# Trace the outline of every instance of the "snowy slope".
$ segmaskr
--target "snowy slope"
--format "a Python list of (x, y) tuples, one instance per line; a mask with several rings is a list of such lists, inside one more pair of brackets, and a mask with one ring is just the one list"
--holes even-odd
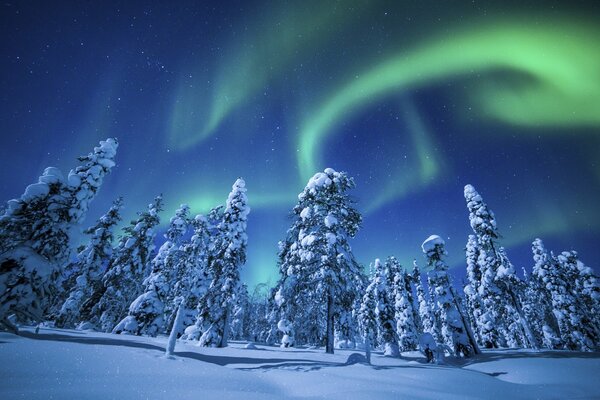
[(278, 399), (282, 398), (365, 399), (533, 399), (600, 398), (600, 390), (596, 380), (600, 373), (600, 353), (586, 353), (503, 351), (488, 352), (465, 365), (458, 360), (452, 365), (441, 366), (424, 364), (423, 359), (418, 353), (407, 354), (401, 359), (386, 358), (377, 353), (373, 355), (373, 366), (346, 363), (354, 351), (337, 350), (335, 355), (324, 354), (322, 350), (290, 349), (256, 345), (257, 349), (244, 349), (245, 343), (233, 343), (226, 349), (201, 348), (191, 343), (178, 343), (174, 358), (163, 357), (166, 338), (145, 338), (88, 332), (42, 328), (37, 335), (30, 330), (23, 331), (22, 336), (0, 333), (0, 398), (52, 399), (198, 399)]

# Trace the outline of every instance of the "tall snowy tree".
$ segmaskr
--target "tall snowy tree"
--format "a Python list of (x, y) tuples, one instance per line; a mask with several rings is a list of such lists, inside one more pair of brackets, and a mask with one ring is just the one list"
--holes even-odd
[(102, 288), (95, 292), (90, 299), (89, 306), (92, 310), (92, 322), (98, 324), (98, 328), (105, 332), (111, 332), (115, 326), (127, 313), (129, 305), (142, 291), (144, 277), (148, 269), (154, 248), (155, 228), (160, 222), (158, 213), (162, 210), (162, 196), (158, 196), (148, 206), (148, 210), (139, 214), (138, 219), (131, 221), (129, 226), (122, 228), (125, 234), (121, 239), (116, 249), (108, 269), (102, 279)]
[(298, 197), (299, 201), (293, 211), (294, 221), (286, 239), (280, 246), (279, 263), (281, 277), (278, 292), (278, 299), (284, 316), (291, 316), (289, 310), (300, 304), (307, 304), (315, 320), (323, 321), (324, 315), (326, 353), (334, 353), (334, 325), (344, 310), (351, 310), (362, 281), (362, 272), (352, 253), (348, 240), (356, 235), (361, 222), (361, 216), (353, 206), (348, 193), (354, 186), (354, 181), (345, 173), (328, 168), (323, 172), (317, 173), (310, 179), (302, 193)]
[(60, 270), (68, 261), (72, 251), (73, 232), (84, 218), (90, 202), (96, 194), (104, 178), (115, 165), (114, 160), (118, 145), (116, 139), (107, 139), (94, 148), (93, 152), (78, 159), (82, 164), (70, 171), (66, 181), (59, 169), (52, 167), (47, 168), (37, 182), (27, 187), (24, 194), (18, 199), (10, 200), (0, 220), (0, 329), (16, 329), (7, 317), (13, 314), (21, 321), (40, 320), (52, 302), (52, 298), (60, 284), (57, 278), (61, 276)]
[(464, 291), (467, 298), (467, 303), (469, 306), (469, 312), (474, 322), (474, 333), (477, 339), (478, 343), (483, 343), (483, 326), (477, 322), (482, 320), (483, 308), (483, 302), (480, 294), (481, 278), (482, 280), (481, 270), (478, 263), (479, 253), (479, 249), (477, 243), (477, 239), (475, 235), (469, 235), (466, 247), (467, 278), (469, 283), (465, 286)]
[(384, 355), (394, 357), (398, 357), (400, 354), (398, 340), (398, 335), (396, 331), (395, 310), (394, 312), (395, 298), (393, 290), (394, 278), (399, 271), (399, 265), (394, 258), (389, 258), (384, 265), (380, 260), (376, 259), (374, 265), (375, 273), (374, 280), (376, 283), (375, 293), (376, 305), (376, 312), (381, 342), (384, 347)]
[(250, 211), (247, 200), (245, 183), (243, 179), (237, 179), (227, 200), (222, 222), (219, 227), (219, 233), (208, 266), (212, 279), (208, 290), (200, 299), (198, 307), (199, 312), (197, 325), (202, 328), (202, 335), (199, 340), (200, 345), (211, 347), (226, 347), (229, 335), (231, 313), (240, 280), (240, 269), (246, 260), (247, 233), (246, 233), (247, 217)]
[(165, 331), (165, 304), (172, 289), (175, 278), (175, 271), (181, 261), (182, 253), (180, 247), (183, 235), (186, 233), (188, 222), (189, 207), (184, 204), (179, 208), (171, 219), (167, 231), (164, 236), (166, 240), (161, 246), (157, 254), (151, 262), (152, 270), (150, 274), (143, 282), (144, 292), (135, 299), (129, 307), (129, 314), (112, 330), (116, 333), (125, 333), (129, 334), (154, 336)]
[(418, 334), (413, 312), (412, 299), (412, 294), (409, 293), (410, 287), (410, 283), (406, 281), (406, 275), (398, 261), (394, 257), (390, 257), (386, 260), (387, 286), (387, 290), (389, 294), (390, 302), (393, 306), (394, 311), (395, 329), (397, 336), (399, 346), (401, 351), (411, 351), (416, 349), (418, 345)]
[(438, 235), (432, 235), (422, 243), (422, 249), (427, 258), (428, 264), (432, 269), (431, 273), (431, 281), (434, 286), (434, 290), (440, 312), (440, 318), (442, 326), (442, 335), (446, 344), (453, 349), (456, 355), (461, 354), (466, 357), (478, 352), (477, 344), (470, 333), (470, 329), (467, 321), (461, 312), (459, 302), (452, 288), (450, 277), (448, 273), (448, 267), (444, 260), (446, 254), (445, 247), (445, 242)]
[(422, 283), (421, 274), (415, 261), (415, 269), (413, 273), (415, 277), (417, 298), (419, 314), (422, 325), (422, 333), (429, 333), (433, 336), (436, 329), (435, 328), (434, 316), (432, 314), (430, 304), (427, 297), (425, 290)]
[(373, 278), (367, 287), (361, 301), (358, 313), (358, 320), (360, 329), (364, 339), (367, 362), (371, 363), (371, 347), (373, 344), (373, 339), (377, 332), (378, 326), (377, 303), (377, 290), (379, 283), (376, 279)]
[(504, 250), (496, 245), (496, 241), (499, 237), (495, 216), (472, 185), (465, 185), (464, 194), (469, 212), (470, 225), (477, 237), (477, 245), (479, 252), (477, 262), (481, 276), (478, 293), (482, 300), (484, 310), (477, 320), (479, 334), (485, 347), (497, 347), (521, 342), (531, 348), (537, 348), (537, 344), (523, 312), (522, 301), (519, 295), (521, 284)]
[(122, 198), (118, 198), (107, 212), (97, 221), (95, 225), (87, 229), (84, 233), (92, 236), (85, 248), (78, 254), (76, 264), (78, 273), (75, 280), (75, 285), (70, 291), (68, 297), (61, 307), (55, 319), (56, 326), (66, 328), (74, 328), (80, 322), (89, 318), (89, 310), (82, 307), (85, 302), (95, 291), (100, 289), (103, 275), (112, 255), (113, 229), (121, 220), (120, 211), (122, 207)]

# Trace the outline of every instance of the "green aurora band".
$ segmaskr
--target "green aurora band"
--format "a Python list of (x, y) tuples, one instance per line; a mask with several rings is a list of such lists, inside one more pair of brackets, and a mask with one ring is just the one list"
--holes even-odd
[(474, 107), (481, 107), (481, 115), (506, 123), (529, 127), (552, 126), (567, 127), (596, 126), (600, 124), (600, 31), (597, 26), (578, 20), (564, 19), (540, 24), (509, 22), (481, 25), (433, 40), (412, 51), (404, 51), (372, 68), (360, 73), (357, 78), (339, 88), (329, 97), (321, 103), (303, 124), (299, 136), (298, 165), (301, 179), (305, 180), (321, 167), (319, 149), (327, 137), (334, 134), (336, 125), (356, 109), (392, 92), (404, 91), (475, 73), (487, 73), (509, 71), (530, 78), (520, 84), (501, 86), (490, 80), (470, 93)]

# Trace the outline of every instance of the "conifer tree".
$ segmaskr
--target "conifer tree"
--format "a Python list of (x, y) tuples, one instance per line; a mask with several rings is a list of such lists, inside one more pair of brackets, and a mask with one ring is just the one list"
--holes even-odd
[(92, 304), (92, 322), (98, 324), (98, 328), (105, 332), (111, 332), (117, 323), (127, 314), (128, 308), (132, 301), (141, 293), (143, 288), (142, 284), (148, 269), (154, 248), (155, 228), (160, 222), (158, 213), (162, 210), (162, 196), (158, 196), (148, 206), (148, 210), (140, 213), (138, 219), (131, 221), (129, 226), (122, 228), (125, 234), (121, 239), (107, 270), (102, 279), (102, 288), (95, 293), (90, 300)]
[(358, 320), (360, 329), (364, 339), (367, 362), (371, 363), (371, 348), (375, 334), (376, 334), (378, 325), (377, 304), (377, 292), (378, 282), (374, 276), (366, 289), (362, 299), (358, 313)]
[(198, 306), (200, 323), (204, 328), (202, 335), (199, 340), (200, 345), (210, 347), (226, 347), (229, 335), (231, 311), (240, 280), (240, 269), (246, 260), (247, 235), (246, 231), (247, 217), (250, 211), (247, 200), (245, 183), (243, 179), (237, 179), (227, 200), (222, 222), (219, 227), (219, 235), (215, 243), (215, 248), (211, 255), (208, 268), (212, 276), (210, 287), (201, 299)]
[(438, 235), (431, 235), (422, 245), (422, 249), (427, 258), (429, 267), (432, 267), (431, 276), (431, 281), (434, 286), (434, 290), (440, 312), (440, 319), (442, 327), (442, 335), (446, 344), (453, 349), (456, 355), (461, 354), (466, 357), (477, 351), (477, 346), (473, 337), (469, 337), (469, 328), (466, 321), (459, 308), (459, 302), (452, 288), (447, 264), (443, 260), (446, 254), (445, 247), (445, 242)]
[(377, 258), (374, 263), (375, 274), (374, 279), (376, 283), (375, 293), (376, 305), (376, 312), (380, 336), (380, 340), (384, 347), (384, 355), (394, 357), (398, 357), (400, 353), (396, 328), (395, 314), (394, 309), (395, 301), (392, 290), (393, 279), (399, 266), (394, 258), (388, 259), (384, 265)]
[(314, 326), (318, 327), (318, 321), (323, 321), (325, 326), (326, 353), (334, 353), (334, 324), (343, 310), (350, 311), (362, 281), (362, 272), (352, 253), (348, 240), (357, 233), (362, 217), (354, 208), (347, 192), (354, 187), (354, 181), (344, 173), (328, 168), (323, 172), (317, 173), (309, 181), (302, 193), (298, 196), (299, 201), (293, 211), (294, 221), (285, 241), (280, 244), (279, 265), (281, 276), (278, 288), (278, 303), (282, 309), (282, 318), (293, 318), (289, 321), (294, 324), (294, 314), (291, 310), (306, 305), (305, 312), (309, 312)]
[(151, 263), (152, 267), (151, 274), (143, 281), (144, 291), (130, 304), (128, 315), (112, 329), (116, 333), (124, 333), (128, 334), (154, 336), (165, 331), (165, 304), (168, 300), (168, 296), (172, 289), (175, 277), (175, 270), (178, 266), (182, 257), (182, 252), (180, 248), (182, 238), (187, 230), (189, 207), (182, 204), (170, 221), (169, 227), (164, 236), (166, 240), (162, 245)]
[(89, 318), (89, 310), (83, 308), (83, 304), (95, 291), (100, 289), (103, 275), (112, 255), (113, 229), (117, 223), (121, 221), (120, 210), (122, 206), (122, 198), (118, 198), (107, 212), (97, 221), (95, 225), (87, 229), (84, 233), (92, 236), (85, 248), (78, 254), (76, 263), (78, 272), (75, 280), (75, 284), (69, 293), (68, 297), (62, 305), (55, 319), (56, 327), (73, 328), (80, 322)]
[(70, 172), (66, 180), (58, 168), (48, 167), (36, 183), (28, 186), (20, 198), (9, 201), (0, 219), (0, 329), (17, 330), (8, 319), (9, 315), (14, 314), (18, 321), (40, 321), (49, 308), (60, 285), (61, 268), (67, 263), (72, 252), (73, 232), (83, 219), (87, 211), (89, 203), (95, 196), (104, 178), (115, 165), (114, 159), (118, 145), (116, 139), (107, 139), (86, 156), (79, 157), (80, 165)]

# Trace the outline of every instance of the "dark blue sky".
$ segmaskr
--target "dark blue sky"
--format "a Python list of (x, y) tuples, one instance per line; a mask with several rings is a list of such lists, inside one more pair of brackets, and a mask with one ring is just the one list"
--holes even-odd
[(472, 183), (495, 212), (507, 251), (515, 266), (531, 268), (530, 242), (539, 235), (553, 251), (577, 249), (583, 261), (594, 268), (600, 256), (600, 164), (600, 32), (599, 5), (571, 2), (568, 9), (559, 2), (469, 2), (233, 2), (208, 3), (70, 2), (6, 2), (0, 5), (0, 126), (3, 140), (0, 149), (0, 199), (16, 198), (49, 164), (67, 171), (100, 140), (114, 135), (120, 140), (118, 163), (93, 204), (86, 224), (91, 224), (117, 196), (124, 195), (126, 220), (162, 192), (166, 201), (163, 222), (184, 201), (197, 213), (224, 202), (232, 184), (239, 175), (246, 180), (250, 204), (248, 261), (242, 275), (249, 284), (276, 279), (277, 241), (283, 239), (296, 198), (313, 172), (329, 167), (354, 175), (357, 187), (353, 194), (365, 222), (352, 247), (362, 264), (394, 254), (408, 267), (414, 257), (421, 261), (420, 243), (432, 233), (446, 239), (451, 265), (463, 269), (463, 248), (470, 230), (462, 191), (465, 184)]

